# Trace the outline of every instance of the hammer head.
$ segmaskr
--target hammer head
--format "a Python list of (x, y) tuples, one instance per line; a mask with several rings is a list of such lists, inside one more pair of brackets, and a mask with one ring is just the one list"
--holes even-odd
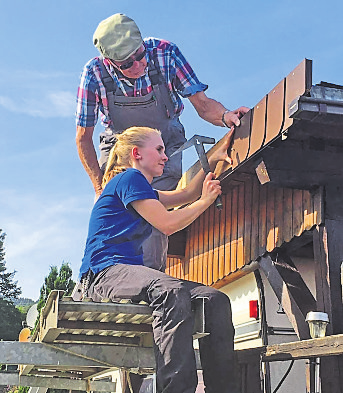
[(213, 144), (215, 143), (215, 139), (214, 138), (197, 135), (194, 135), (194, 136), (184, 143), (181, 147), (171, 154), (171, 156), (175, 155), (187, 149), (192, 146), (207, 144)]

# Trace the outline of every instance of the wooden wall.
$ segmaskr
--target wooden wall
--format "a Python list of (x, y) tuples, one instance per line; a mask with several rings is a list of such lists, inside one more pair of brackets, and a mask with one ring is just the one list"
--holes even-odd
[(223, 196), (223, 211), (218, 211), (213, 205), (187, 228), (187, 235), (185, 257), (169, 257), (167, 264), (167, 273), (173, 276), (203, 283), (209, 285), (221, 286), (232, 273), (241, 271), (244, 266), (256, 260), (266, 252), (272, 251), (283, 243), (288, 242), (295, 236), (301, 235), (305, 230), (309, 230), (315, 225), (319, 225), (322, 221), (322, 193), (321, 188), (314, 192), (285, 188), (277, 188), (266, 184), (261, 186), (256, 176), (245, 176), (241, 182), (235, 182)]

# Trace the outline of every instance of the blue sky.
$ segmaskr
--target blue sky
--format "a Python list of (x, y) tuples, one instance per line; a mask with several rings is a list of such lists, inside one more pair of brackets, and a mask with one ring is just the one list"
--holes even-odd
[[(15, 277), (23, 291), (22, 296), (37, 300), (41, 286), (52, 265), (60, 266), (62, 261), (69, 262), (76, 279), (83, 252), (89, 216), (94, 200), (93, 188), (78, 159), (75, 144), (75, 97), (80, 74), (84, 64), (98, 53), (92, 44), (92, 35), (99, 22), (115, 12), (125, 13), (136, 21), (143, 35), (167, 39), (176, 43), (195, 70), (200, 80), (210, 86), (206, 94), (233, 109), (243, 105), (252, 107), (306, 57), (313, 60), (313, 84), (325, 81), (343, 85), (343, 45), (341, 23), (343, 12), (343, 1), (258, 1), (248, 0), (243, 2), (190, 0), (181, 2), (157, 0), (134, 0), (120, 1), (112, 0), (6, 1), (0, 0), (0, 54), (0, 160), (1, 176), (0, 199), (0, 228), (7, 233), (5, 244), (6, 264), (9, 271), (17, 270)], [(196, 133), (221, 138), (226, 130), (211, 125), (198, 118), (194, 109), (186, 100), (182, 119), (188, 138)], [(185, 170), (195, 159), (194, 153), (187, 151), (184, 157)], [(101, 126), (97, 126), (94, 139), (97, 146)]]

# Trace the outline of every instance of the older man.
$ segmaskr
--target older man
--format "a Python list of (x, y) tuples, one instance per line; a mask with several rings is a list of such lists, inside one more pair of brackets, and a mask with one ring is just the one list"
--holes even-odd
[[(185, 142), (185, 131), (179, 119), (184, 107), (181, 98), (188, 98), (201, 118), (215, 125), (229, 128), (240, 125), (240, 118), (250, 109), (243, 107), (231, 112), (220, 103), (206, 96), (204, 92), (208, 86), (200, 82), (195, 73), (176, 45), (168, 41), (154, 38), (143, 38), (135, 22), (124, 14), (115, 14), (104, 20), (98, 26), (93, 37), (93, 42), (101, 55), (92, 59), (85, 65), (81, 78), (77, 100), (77, 128), (76, 139), (78, 151), (81, 161), (92, 182), (97, 196), (102, 192), (102, 177), (109, 151), (115, 142), (115, 135), (132, 126), (147, 126), (161, 130), (168, 157)], [(167, 239), (155, 231), (144, 248), (144, 260), (146, 265), (164, 271), (167, 246)], [(170, 158), (165, 167), (164, 174), (153, 182), (154, 189), (171, 190), (175, 188), (182, 174), (181, 154)], [(100, 134), (100, 157), (99, 162), (93, 142), (93, 133), (100, 112), (105, 131)]]

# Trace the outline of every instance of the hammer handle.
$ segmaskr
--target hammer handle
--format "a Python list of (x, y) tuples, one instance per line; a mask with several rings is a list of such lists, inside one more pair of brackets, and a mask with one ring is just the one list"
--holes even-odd
[(223, 206), (222, 199), (220, 195), (218, 195), (215, 201), (215, 205), (218, 210), (222, 210)]

